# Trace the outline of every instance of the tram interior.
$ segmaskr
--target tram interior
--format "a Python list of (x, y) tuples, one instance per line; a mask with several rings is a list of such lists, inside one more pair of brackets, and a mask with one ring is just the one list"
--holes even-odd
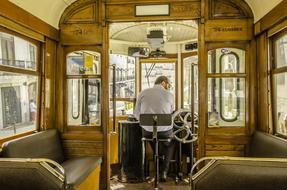
[[(285, 190), (287, 185), (287, 23), (287, 0), (52, 0), (0, 0), (0, 189), (7, 190), (100, 190), (182, 189), (203, 190)], [(153, 113), (143, 114), (140, 120), (135, 119), (134, 111), (138, 96), (143, 90), (153, 87), (156, 79), (164, 74), (170, 81), (163, 81), (174, 98), (175, 105), (172, 114)], [(166, 179), (159, 173), (158, 164), (166, 159), (156, 149), (166, 142), (175, 144)], [(164, 140), (157, 137), (157, 123), (166, 123), (173, 128), (172, 135)], [(144, 123), (152, 123), (153, 130), (152, 139), (143, 136)]]
[[(198, 108), (198, 72), (197, 68), (198, 60), (197, 46), (198, 42), (198, 25), (196, 20), (189, 20), (187, 21), (171, 21), (139, 22), (114, 23), (110, 25), (109, 37), (110, 45), (110, 93), (110, 115), (115, 114), (115, 118), (124, 117), (128, 115), (130, 120), (133, 116), (133, 112), (136, 98), (136, 94), (145, 89), (153, 87), (156, 78), (163, 75), (169, 77), (172, 87), (168, 90), (175, 96), (175, 111), (179, 110), (178, 115), (181, 114), (185, 115), (192, 106), (197, 114)], [(129, 167), (129, 163), (121, 164), (116, 167), (120, 156), (125, 157), (121, 153), (115, 155), (115, 151), (113, 151), (110, 156), (114, 159), (114, 170), (112, 170), (113, 180), (112, 188), (129, 186), (126, 184), (119, 184), (118, 181), (124, 181), (120, 179), (125, 172), (120, 172), (123, 170), (131, 170), (136, 168), (123, 169), (123, 167)], [(116, 142), (120, 135), (125, 136), (134, 134), (119, 134), (111, 137), (112, 142)], [(153, 179), (154, 172), (154, 168), (150, 167), (151, 172), (149, 176), (144, 177)], [(169, 180), (175, 182), (177, 166), (175, 162), (173, 176), (174, 180)], [(125, 155), (133, 154), (135, 149), (141, 146), (130, 147), (130, 152)], [(184, 177), (188, 177), (188, 168), (185, 168)], [(137, 181), (134, 179), (124, 179), (125, 182)], [(149, 146), (149, 157), (152, 157), (152, 151)], [(134, 159), (140, 159), (140, 156), (134, 156)], [(115, 86), (113, 83), (113, 77), (115, 77)], [(194, 93), (192, 102), (191, 93)], [(174, 161), (176, 158), (176, 153), (174, 153)], [(141, 139), (140, 134), (136, 138)], [(185, 149), (191, 149), (188, 145)], [(192, 159), (189, 156), (184, 159)], [(115, 111), (113, 107), (115, 101)], [(189, 154), (193, 150), (188, 150)], [(112, 93), (115, 88), (115, 94)], [(117, 146), (123, 146), (118, 143)], [(194, 67), (193, 71), (190, 67)], [(185, 186), (188, 186), (186, 182)]]

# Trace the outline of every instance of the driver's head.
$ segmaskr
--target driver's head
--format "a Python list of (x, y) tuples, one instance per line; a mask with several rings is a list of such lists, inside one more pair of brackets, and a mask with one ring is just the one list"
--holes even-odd
[(171, 85), (169, 79), (165, 76), (159, 76), (155, 81), (155, 85), (161, 85), (162, 86), (167, 90), (171, 88)]

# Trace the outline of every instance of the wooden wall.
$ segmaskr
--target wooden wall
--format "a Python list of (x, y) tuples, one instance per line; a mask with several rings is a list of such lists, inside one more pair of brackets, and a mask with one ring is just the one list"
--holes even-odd
[(271, 87), (269, 75), (270, 75), (270, 65), (272, 61), (270, 54), (271, 49), (269, 45), (270, 43), (270, 38), (281, 31), (287, 28), (287, 11), (286, 13), (287, 5), (287, 1), (284, 0), (280, 3), (266, 15), (255, 24), (255, 31), (257, 46), (257, 55), (258, 93), (258, 130), (272, 134), (274, 132), (273, 128), (272, 105), (272, 94), (270, 93)]
[[(244, 155), (246, 147), (256, 124), (256, 102), (260, 102), (259, 107), (259, 124), (264, 131), (268, 125), (265, 120), (267, 107), (261, 101), (265, 103), (269, 97), (263, 92), (257, 99), (256, 87), (257, 83), (255, 72), (256, 61), (255, 56), (257, 52), (259, 68), (258, 85), (259, 92), (266, 91), (267, 77), (267, 63), (265, 58), (267, 49), (266, 44), (268, 33), (274, 32), (274, 18), (277, 23), (284, 21), (286, 14), (281, 6), (286, 7), (286, 0), (280, 4), (270, 13), (256, 24), (255, 31), (257, 35), (257, 45), (258, 51), (256, 51), (256, 44), (254, 40), (253, 17), (251, 10), (243, 0), (226, 1), (222, 0), (122, 0), (80, 0), (74, 3), (65, 10), (60, 21), (60, 32), (41, 21), (35, 17), (5, 0), (1, 1), (0, 14), (0, 23), (15, 31), (40, 41), (43, 48), (43, 63), (41, 93), (42, 91), (42, 120), (41, 124), (42, 128), (57, 128), (61, 131), (66, 155), (72, 157), (83, 155), (97, 156), (103, 156), (102, 180), (104, 184), (103, 189), (108, 189), (109, 185), (110, 143), (110, 134), (108, 112), (109, 103), (108, 72), (108, 58), (109, 52), (108, 35), (109, 23), (124, 21), (139, 21), (197, 19), (199, 23), (199, 87), (200, 121), (198, 157), (219, 155), (240, 156)], [(209, 47), (221, 47), (230, 46), (244, 46), (247, 51), (247, 78), (248, 82), (247, 89), (247, 125), (244, 129), (208, 128), (207, 117), (207, 52)], [(65, 120), (65, 95), (66, 91), (65, 80), (65, 52), (70, 49), (92, 48), (100, 49), (102, 60), (102, 70), (101, 75), (102, 87), (101, 92), (102, 108), (102, 125), (100, 129), (84, 130), (75, 130), (67, 128)], [(168, 4), (171, 12), (166, 16), (149, 16), (139, 17), (135, 15), (135, 5), (151, 5), (154, 4)]]
[[(238, 0), (234, 1), (212, 0), (201, 1), (202, 8), (201, 9), (200, 35), (200, 39), (199, 53), (200, 57), (199, 74), (199, 92), (201, 98), (199, 104), (201, 105), (199, 110), (200, 118), (199, 123), (200, 127), (199, 134), (199, 152), (198, 157), (209, 156), (244, 156), (247, 145), (248, 145), (252, 129), (255, 128), (256, 122), (256, 113), (254, 113), (256, 109), (256, 105), (249, 103), (256, 101), (255, 91), (256, 77), (250, 73), (254, 71), (256, 64), (254, 57), (255, 49), (250, 48), (254, 46), (253, 39), (253, 15), (251, 10), (247, 4), (243, 1)], [(208, 95), (207, 80), (208, 76), (207, 71), (207, 52), (212, 48), (232, 47), (244, 49), (246, 50), (246, 100), (246, 127), (240, 128), (236, 127), (223, 127), (209, 128), (208, 126), (207, 109)]]
[[(40, 85), (39, 96), (41, 96), (39, 105), (40, 109), (38, 125), (36, 130), (41, 130), (49, 128), (54, 128), (55, 114), (55, 86), (54, 67), (57, 61), (57, 45), (59, 38), (59, 31), (41, 20), (12, 3), (7, 0), (2, 0), (0, 8), (0, 25), (8, 30), (13, 33), (18, 35), (18, 34), (31, 39), (36, 40), (39, 44), (40, 57), (39, 61), (40, 81), (39, 79)], [(33, 133), (33, 132), (26, 133), (3, 139), (1, 139), (0, 144), (6, 141)]]
[[(147, 1), (141, 0), (136, 1), (134, 0), (108, 0), (106, 4), (106, 17), (107, 21), (113, 22), (118, 21), (144, 21), (163, 20), (196, 19), (200, 17), (200, 0), (179, 0), (175, 1), (169, 0), (151, 0)], [(158, 5), (156, 4), (163, 5), (169, 5), (169, 16), (136, 16), (135, 6), (142, 5)]]
[[(57, 81), (58, 97), (56, 105), (57, 105), (57, 127), (62, 133), (63, 144), (65, 153), (67, 157), (90, 156), (99, 156), (103, 158), (101, 173), (101, 177), (102, 189), (108, 189), (109, 185), (109, 150), (110, 152), (109, 143), (108, 121), (109, 101), (107, 94), (109, 94), (108, 75), (109, 70), (108, 68), (107, 55), (104, 49), (108, 49), (107, 34), (106, 36), (107, 31), (104, 20), (105, 11), (104, 10), (104, 1), (100, 0), (79, 0), (67, 7), (62, 16), (59, 24), (60, 28), (60, 43), (58, 49), (59, 64), (57, 66)], [(66, 55), (73, 51), (77, 51), (80, 50), (86, 50), (95, 51), (101, 54), (101, 72), (100, 76), (101, 84), (101, 127), (95, 126), (77, 126), (73, 127), (67, 126), (67, 96), (66, 73)]]

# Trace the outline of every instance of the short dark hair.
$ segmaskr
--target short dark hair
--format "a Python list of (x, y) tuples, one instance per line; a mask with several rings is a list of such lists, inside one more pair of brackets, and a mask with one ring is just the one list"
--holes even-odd
[(156, 77), (158, 78), (156, 79), (154, 84), (157, 85), (158, 84), (162, 84), (160, 83), (165, 82), (169, 83), (169, 79), (165, 76), (158, 76), (160, 77)]

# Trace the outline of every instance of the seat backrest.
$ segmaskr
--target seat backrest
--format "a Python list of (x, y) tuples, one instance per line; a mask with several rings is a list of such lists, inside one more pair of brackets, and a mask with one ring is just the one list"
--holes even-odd
[(280, 158), (287, 158), (287, 141), (282, 139), (275, 136), (260, 132), (259, 133), (258, 131), (254, 133), (250, 146), (250, 150), (248, 154), (249, 157), (259, 157)]
[(154, 125), (154, 121), (156, 121), (156, 125), (159, 126), (168, 126), (172, 125), (172, 115), (170, 114), (140, 114), (140, 125), (143, 126), (152, 126)]
[(46, 131), (40, 132), (27, 136), (17, 139), (10, 141), (4, 143), (2, 147), (2, 157), (13, 158), (45, 158), (50, 159), (59, 163), (62, 163), (64, 160), (64, 156), (62, 147), (58, 131), (55, 129), (51, 129)]
[(217, 160), (207, 169), (200, 173), (193, 181), (192, 186), (192, 190), (257, 190), (285, 190), (287, 186), (287, 162), (277, 162), (273, 161), (269, 162), (259, 161), (246, 161)]

